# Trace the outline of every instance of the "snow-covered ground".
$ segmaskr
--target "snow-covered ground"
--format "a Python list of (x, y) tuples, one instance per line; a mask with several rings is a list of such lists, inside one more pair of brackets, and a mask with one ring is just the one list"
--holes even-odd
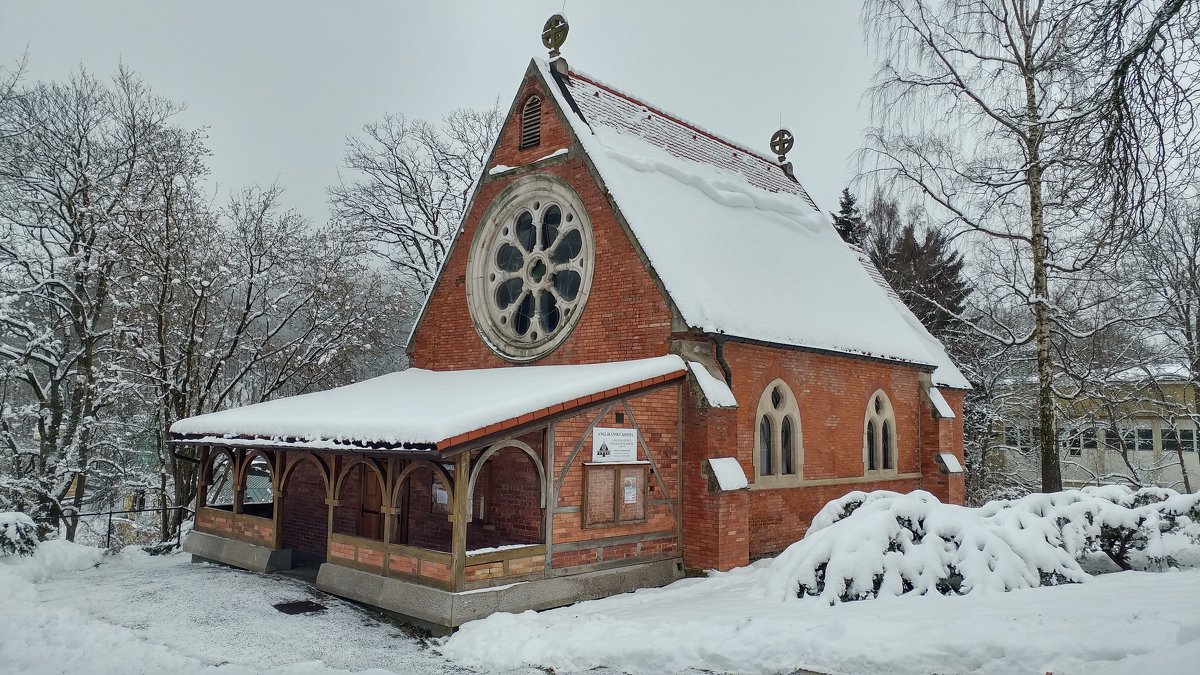
[(702, 579), (687, 579), (661, 589), (651, 589), (540, 613), (500, 614), (466, 625), (442, 647), (448, 656), (474, 667), (505, 667), (528, 663), (551, 667), (557, 673), (581, 671), (601, 665), (632, 673), (666, 673), (698, 668), (716, 672), (784, 673), (803, 668), (826, 673), (1125, 673), (1138, 671), (1159, 674), (1200, 672), (1200, 569), (1160, 573), (1124, 572), (1101, 575), (1085, 583), (948, 597), (938, 595), (889, 597), (830, 606), (815, 599), (784, 603), (761, 593), (763, 563)]
[[(598, 668), (605, 673), (728, 672), (785, 673), (804, 668), (827, 673), (1129, 673), (1192, 673), (1200, 662), (1200, 568), (1162, 573), (1124, 572), (1100, 575), (1083, 583), (954, 597), (909, 595), (828, 606), (816, 599), (784, 603), (761, 592), (765, 564), (547, 612), (497, 615), (468, 625), (447, 641), (427, 642), (350, 603), (326, 596), (291, 578), (259, 575), (210, 564), (191, 564), (187, 555), (152, 557), (136, 552), (113, 555), (63, 542), (44, 543), (34, 558), (0, 558), (0, 673), (265, 673), (317, 675), (336, 673), (541, 673), (534, 666), (562, 673)], [(329, 607), (318, 614), (285, 615), (271, 605), (309, 598)]]
[[(264, 576), (210, 564), (191, 564), (187, 554), (153, 557), (133, 552), (104, 557), (98, 550), (55, 540), (42, 545), (33, 559), (0, 558), (0, 673), (134, 674), (141, 673), (184, 675), (195, 673), (321, 675), (354, 672), (382, 675), (389, 673), (467, 673), (471, 670), (452, 664), (418, 638), (352, 604), (312, 591), (304, 582), (277, 576)], [(274, 603), (313, 599), (329, 608), (321, 613), (288, 615), (273, 608)], [(517, 673), (539, 672), (522, 668)]]

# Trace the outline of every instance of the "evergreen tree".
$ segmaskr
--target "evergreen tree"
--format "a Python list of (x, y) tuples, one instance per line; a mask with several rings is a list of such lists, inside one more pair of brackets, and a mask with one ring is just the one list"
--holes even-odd
[(917, 228), (918, 214), (914, 212), (902, 219), (899, 204), (877, 195), (868, 214), (871, 225), (864, 246), (872, 261), (908, 307), (932, 333), (948, 343), (961, 331), (961, 322), (956, 318), (963, 313), (971, 288), (963, 277), (964, 261), (962, 255), (952, 248), (947, 233), (931, 228)]
[(834, 216), (833, 223), (838, 233), (845, 242), (855, 245), (862, 245), (866, 232), (866, 227), (855, 197), (849, 192), (848, 188), (844, 188), (839, 201), (839, 212)]

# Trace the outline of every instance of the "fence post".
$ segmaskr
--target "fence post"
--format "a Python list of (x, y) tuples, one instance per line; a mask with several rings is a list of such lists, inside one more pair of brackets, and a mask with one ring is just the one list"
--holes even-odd
[(111, 509), (108, 513), (107, 525), (106, 540), (106, 549), (111, 549), (112, 520), (113, 515), (113, 511)]

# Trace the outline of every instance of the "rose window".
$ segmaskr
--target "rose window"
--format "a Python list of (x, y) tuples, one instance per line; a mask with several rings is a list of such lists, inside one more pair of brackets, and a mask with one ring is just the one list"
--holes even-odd
[(499, 199), (480, 228), (472, 254), (471, 308), (481, 333), (498, 352), (518, 360), (535, 358), (549, 352), (561, 341), (580, 312), (589, 287), (592, 255), (590, 227), (576, 195), (569, 188), (547, 178), (534, 176), (526, 181), (533, 183), (527, 190), (512, 189)]

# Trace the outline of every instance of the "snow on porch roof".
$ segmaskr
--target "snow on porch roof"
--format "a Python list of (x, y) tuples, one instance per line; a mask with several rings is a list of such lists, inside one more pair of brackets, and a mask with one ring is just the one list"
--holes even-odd
[(190, 442), (253, 445), (291, 445), (337, 449), (353, 448), (354, 443), (415, 446), (436, 445), (440, 449), (548, 416), (585, 403), (683, 377), (687, 368), (680, 356), (671, 355), (646, 359), (596, 364), (507, 367), (475, 370), (437, 371), (410, 369), (329, 390), (280, 399), (180, 420), (170, 427), (173, 436), (187, 436)]
[(770, 159), (718, 137), (574, 70), (559, 83), (544, 60), (534, 61), (665, 288), (688, 325), (704, 331), (769, 342), (937, 366), (940, 360), (870, 277), (802, 187)]

